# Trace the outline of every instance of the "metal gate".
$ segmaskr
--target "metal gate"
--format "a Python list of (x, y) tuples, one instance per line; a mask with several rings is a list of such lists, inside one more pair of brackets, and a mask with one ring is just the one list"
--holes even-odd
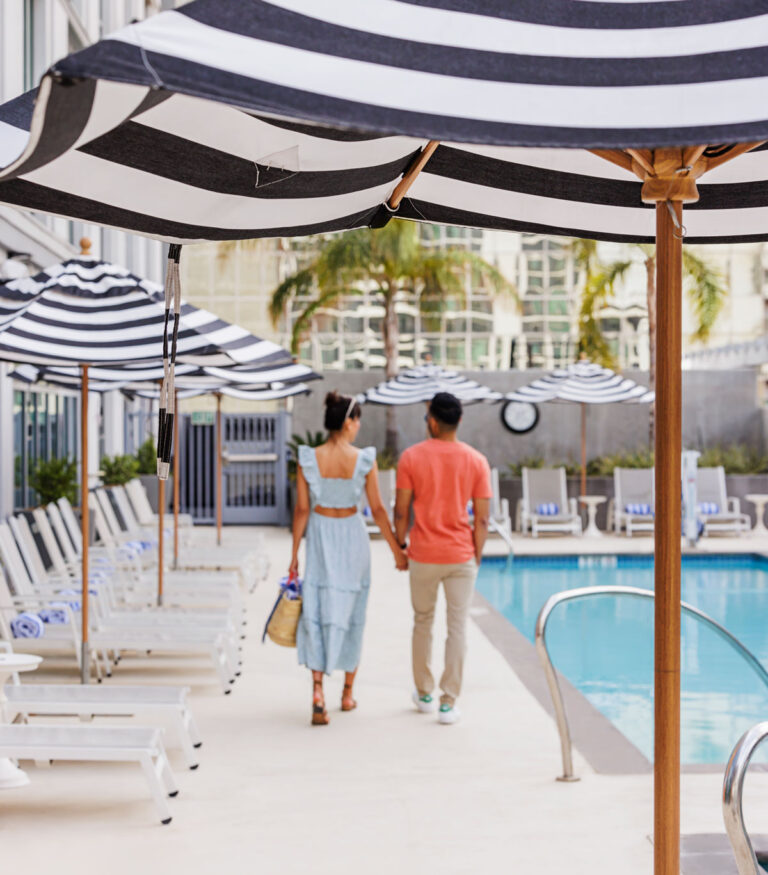
[[(284, 525), (288, 522), (286, 451), (289, 414), (280, 412), (269, 414), (222, 414), (222, 442), (223, 482), (222, 523), (227, 524), (269, 524)], [(216, 445), (215, 420), (213, 416), (188, 414), (183, 416), (180, 459), (182, 470), (180, 487), (181, 511), (191, 514), (196, 521), (214, 523), (216, 510)]]

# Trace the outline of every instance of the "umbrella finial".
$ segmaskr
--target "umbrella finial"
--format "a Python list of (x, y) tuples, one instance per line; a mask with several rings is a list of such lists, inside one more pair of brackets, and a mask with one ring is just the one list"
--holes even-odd
[(91, 239), (87, 237), (82, 237), (79, 242), (81, 249), (80, 254), (86, 256), (91, 255), (91, 251), (92, 243)]

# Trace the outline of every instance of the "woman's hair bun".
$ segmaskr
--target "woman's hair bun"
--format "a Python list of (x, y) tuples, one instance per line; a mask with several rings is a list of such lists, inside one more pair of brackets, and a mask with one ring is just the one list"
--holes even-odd
[(351, 396), (342, 395), (335, 390), (327, 393), (324, 403), (325, 407), (324, 424), (327, 431), (337, 431), (341, 429), (347, 419), (359, 419), (361, 414), (361, 405)]

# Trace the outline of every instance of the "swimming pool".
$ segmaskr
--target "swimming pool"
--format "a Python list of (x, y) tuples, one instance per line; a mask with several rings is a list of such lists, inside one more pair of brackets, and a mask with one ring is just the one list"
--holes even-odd
[[(565, 603), (556, 608), (547, 625), (547, 639), (553, 664), (651, 761), (653, 757), (653, 601), (606, 595)], [(682, 762), (690, 764), (724, 763), (741, 734), (754, 723), (768, 719), (768, 690), (748, 664), (708, 626), (686, 615), (682, 622)], [(613, 585), (654, 589), (652, 557), (626, 556), (565, 556), (483, 560), (478, 580), (478, 591), (532, 642), (536, 617), (547, 598), (557, 592), (578, 587)], [(768, 560), (757, 556), (684, 556), (682, 570), (682, 598), (724, 625), (768, 668)], [(756, 759), (768, 760), (768, 754), (758, 751)]]

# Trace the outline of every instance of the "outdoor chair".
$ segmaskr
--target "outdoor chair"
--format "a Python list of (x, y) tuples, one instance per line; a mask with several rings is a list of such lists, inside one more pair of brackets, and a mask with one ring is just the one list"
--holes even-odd
[(504, 540), (508, 547), (512, 550), (512, 523), (509, 510), (509, 503), (507, 499), (501, 497), (499, 474), (498, 469), (494, 468), (491, 471), (492, 498), (490, 504), (489, 530), (495, 533)]
[(614, 471), (614, 498), (613, 519), (615, 531), (619, 535), (623, 529), (629, 538), (636, 532), (653, 532), (655, 517), (654, 486), (654, 468), (638, 469), (621, 468), (617, 467)]
[[(379, 485), (382, 502), (391, 519), (394, 510), (396, 491), (396, 473), (395, 469), (390, 469), (379, 472)], [(379, 528), (371, 514), (366, 495), (364, 491), (360, 501), (360, 507), (367, 530), (369, 534), (380, 534)]]
[[(139, 479), (133, 479), (127, 483), (123, 489), (132, 506), (135, 515), (140, 525), (145, 528), (157, 530), (158, 520), (158, 515), (153, 511), (144, 486)], [(191, 515), (180, 513), (178, 517), (180, 527), (190, 528), (194, 525)], [(173, 513), (169, 511), (167, 516)]]
[[(98, 677), (102, 675), (102, 660), (107, 674), (110, 664), (106, 654), (127, 651), (142, 653), (151, 651), (160, 654), (184, 656), (203, 655), (209, 657), (224, 692), (229, 693), (239, 669), (238, 637), (226, 617), (189, 615), (186, 620), (177, 613), (154, 617), (143, 615), (131, 616), (130, 612), (111, 612), (107, 607), (109, 582), (106, 578), (88, 589), (98, 586), (103, 595), (90, 598), (95, 610), (91, 613), (92, 627), (89, 631), (90, 654)], [(26, 603), (22, 610), (34, 611), (34, 606), (51, 607), (55, 602), (67, 608), (67, 624), (46, 626), (44, 637), (29, 639), (13, 639), (25, 645), (31, 640), (34, 653), (41, 647), (60, 649), (74, 646), (78, 658), (80, 647), (79, 626), (80, 614), (77, 594), (65, 593), (61, 589), (77, 589), (80, 583), (70, 578), (33, 579), (28, 572), (18, 546), (7, 524), (0, 524), (0, 557), (5, 568), (12, 569), (13, 596), (24, 596)], [(9, 637), (9, 623), (6, 610), (4, 636)], [(27, 553), (32, 559), (31, 545), (27, 544)], [(15, 608), (15, 602), (6, 598), (6, 603)], [(70, 620), (69, 611), (76, 616)], [(4, 600), (0, 592), (0, 606)]]
[(580, 535), (582, 531), (582, 521), (577, 509), (576, 499), (568, 499), (565, 467), (546, 469), (522, 468), (522, 484), (523, 492), (520, 515), (522, 532), (527, 533), (529, 528), (533, 537), (538, 537), (539, 533), (551, 533)]
[(177, 796), (178, 790), (164, 747), (162, 729), (138, 727), (122, 728), (79, 726), (64, 727), (56, 726), (15, 724), (11, 725), (0, 725), (0, 756), (17, 760), (60, 761), (135, 762), (141, 765), (162, 824), (168, 824), (173, 819), (165, 796)]
[(750, 531), (751, 521), (748, 515), (741, 512), (739, 499), (727, 496), (725, 473), (722, 466), (697, 469), (697, 515), (704, 527), (703, 532), (704, 536), (715, 534), (740, 534)]
[(189, 686), (48, 684), (8, 683), (5, 688), (7, 720), (13, 723), (17, 717), (26, 721), (30, 715), (41, 714), (48, 716), (76, 716), (87, 719), (92, 716), (135, 717), (151, 723), (167, 723), (170, 738), (182, 750), (187, 766), (193, 770), (199, 766), (196, 750), (202, 744), (198, 730), (188, 705)]

